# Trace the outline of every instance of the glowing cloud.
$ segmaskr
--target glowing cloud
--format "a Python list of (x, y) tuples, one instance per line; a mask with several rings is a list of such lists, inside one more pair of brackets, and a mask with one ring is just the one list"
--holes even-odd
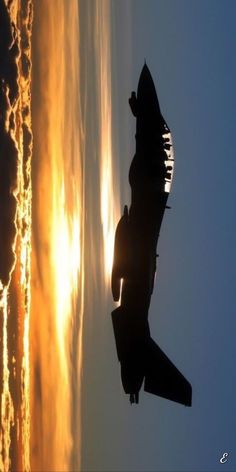
[(116, 168), (116, 182), (114, 176), (114, 164), (115, 160), (113, 155), (112, 138), (112, 101), (111, 78), (111, 55), (110, 32), (110, 3), (108, 0), (102, 2), (96, 1), (96, 36), (97, 40), (96, 51), (97, 65), (98, 87), (99, 113), (100, 133), (100, 149), (101, 201), (101, 217), (103, 233), (104, 269), (107, 286), (110, 288), (110, 281), (113, 259), (114, 234), (115, 229), (120, 213), (120, 208), (118, 186), (115, 184), (118, 179), (118, 172)]

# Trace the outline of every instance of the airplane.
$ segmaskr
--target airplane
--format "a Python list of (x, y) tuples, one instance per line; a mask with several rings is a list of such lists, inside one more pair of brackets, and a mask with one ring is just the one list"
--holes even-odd
[(111, 288), (114, 301), (120, 301), (120, 305), (111, 312), (117, 354), (121, 367), (121, 379), (125, 393), (129, 394), (131, 404), (139, 402), (139, 392), (144, 381), (144, 391), (190, 407), (192, 403), (192, 388), (190, 384), (164, 353), (151, 337), (148, 319), (148, 313), (155, 280), (157, 255), (156, 250), (160, 229), (167, 203), (171, 181), (173, 176), (174, 158), (171, 134), (161, 112), (153, 80), (146, 62), (141, 72), (138, 84), (137, 94), (132, 92), (129, 102), (131, 110), (136, 119), (136, 151), (129, 170), (129, 181), (131, 188), (131, 204), (129, 210), (126, 204), (123, 214), (116, 228), (114, 244), (114, 252), (111, 282)]

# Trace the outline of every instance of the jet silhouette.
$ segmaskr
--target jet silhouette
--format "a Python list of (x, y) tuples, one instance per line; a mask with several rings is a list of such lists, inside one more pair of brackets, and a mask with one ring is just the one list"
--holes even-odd
[(173, 172), (173, 154), (169, 155), (166, 150), (172, 150), (171, 133), (161, 113), (155, 87), (149, 70), (145, 62), (139, 80), (137, 94), (133, 91), (129, 102), (133, 114), (136, 118), (136, 151), (129, 170), (129, 181), (131, 188), (131, 204), (129, 209), (125, 205), (123, 214), (116, 228), (114, 248), (114, 256), (111, 283), (113, 297), (116, 302), (120, 299), (120, 305), (112, 313), (112, 319), (118, 359), (121, 365), (121, 378), (125, 393), (130, 395), (130, 403), (139, 403), (139, 392), (144, 380), (144, 390), (148, 392), (191, 407), (192, 391), (191, 385), (151, 338), (148, 320), (148, 312), (153, 289), (156, 270), (156, 249), (161, 225), (167, 202), (169, 192), (166, 185), (171, 181)]

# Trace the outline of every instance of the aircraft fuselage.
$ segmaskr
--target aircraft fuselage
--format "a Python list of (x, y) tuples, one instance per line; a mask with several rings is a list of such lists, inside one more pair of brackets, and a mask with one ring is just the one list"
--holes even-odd
[(136, 118), (136, 151), (129, 170), (129, 181), (131, 188), (131, 204), (129, 209), (125, 206), (123, 215), (117, 226), (115, 238), (114, 257), (112, 275), (112, 290), (114, 301), (120, 300), (120, 306), (112, 312), (112, 318), (118, 357), (121, 364), (121, 377), (125, 392), (130, 394), (131, 402), (138, 401), (138, 393), (145, 377), (152, 380), (153, 374), (149, 367), (152, 363), (152, 359), (156, 354), (161, 361), (166, 357), (158, 347), (154, 347), (155, 342), (151, 340), (148, 322), (148, 311), (153, 290), (157, 256), (156, 251), (160, 229), (169, 193), (166, 189), (166, 183), (171, 177), (172, 167), (168, 162), (169, 158), (168, 151), (172, 146), (169, 129), (162, 116), (154, 84), (146, 63), (141, 73), (138, 86), (137, 95), (133, 91), (129, 102), (133, 113)]

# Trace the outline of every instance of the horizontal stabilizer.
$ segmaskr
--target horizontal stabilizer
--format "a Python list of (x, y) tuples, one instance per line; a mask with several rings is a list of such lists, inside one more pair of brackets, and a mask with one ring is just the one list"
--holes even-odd
[(147, 364), (144, 387), (144, 390), (149, 393), (154, 394), (173, 401), (183, 404), (190, 407), (192, 403), (192, 388), (190, 384), (181, 373), (168, 358), (154, 341), (150, 337), (150, 341), (148, 345)]

